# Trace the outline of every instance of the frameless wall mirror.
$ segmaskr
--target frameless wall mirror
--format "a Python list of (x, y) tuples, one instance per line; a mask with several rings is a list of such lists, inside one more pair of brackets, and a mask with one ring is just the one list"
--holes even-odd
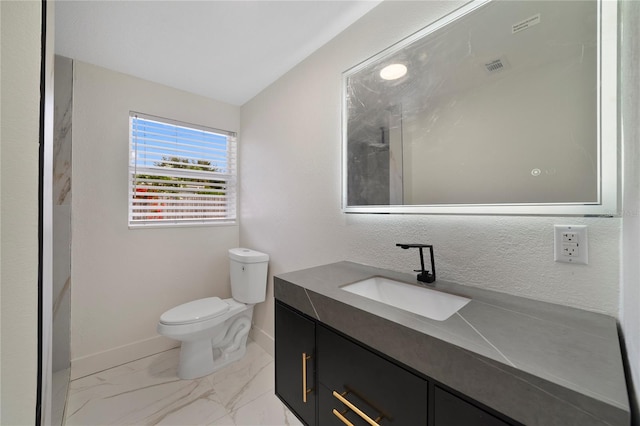
[(617, 10), (615, 1), (481, 1), (473, 1), (343, 74), (343, 211), (351, 213), (550, 214), (557, 215), (617, 215)]

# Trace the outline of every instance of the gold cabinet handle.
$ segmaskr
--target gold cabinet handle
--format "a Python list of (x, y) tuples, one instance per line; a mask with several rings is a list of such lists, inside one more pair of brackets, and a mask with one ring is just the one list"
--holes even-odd
[[(341, 394), (334, 390), (332, 395), (337, 398), (341, 402), (372, 426), (381, 426), (377, 422), (372, 419), (366, 414), (345, 398)], [(380, 421), (379, 417), (377, 420)]]
[(339, 412), (334, 408), (332, 412), (333, 412), (334, 415), (346, 425), (349, 426), (354, 426), (353, 423), (352, 423)]
[(307, 389), (307, 367), (306, 369), (307, 361), (312, 357), (303, 352), (302, 355), (302, 386), (303, 402), (306, 403), (307, 401), (307, 395), (313, 390), (311, 389)]

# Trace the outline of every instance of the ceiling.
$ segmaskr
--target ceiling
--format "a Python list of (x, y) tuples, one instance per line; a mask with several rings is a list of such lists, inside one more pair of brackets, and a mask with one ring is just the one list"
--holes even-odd
[(97, 0), (82, 1), (60, 0), (55, 2), (55, 50), (57, 54), (117, 71), (235, 105), (242, 105), (253, 97), (378, 4), (382, 0), (338, 1), (313, 0), (299, 1), (251, 1), (247, 0), (225, 1), (108, 1)]

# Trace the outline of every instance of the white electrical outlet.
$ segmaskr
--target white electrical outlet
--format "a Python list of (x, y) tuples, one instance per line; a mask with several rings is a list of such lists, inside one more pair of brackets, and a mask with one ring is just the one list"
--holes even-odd
[(587, 225), (554, 225), (554, 261), (559, 262), (583, 264), (588, 264), (588, 250)]

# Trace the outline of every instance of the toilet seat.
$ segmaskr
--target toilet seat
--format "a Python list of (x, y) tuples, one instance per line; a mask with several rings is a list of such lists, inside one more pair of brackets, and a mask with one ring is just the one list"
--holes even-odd
[(230, 309), (230, 305), (225, 301), (217, 297), (210, 297), (196, 300), (180, 305), (169, 310), (162, 314), (160, 318), (160, 323), (168, 325), (174, 325), (189, 324), (204, 321), (221, 315), (225, 313)]

